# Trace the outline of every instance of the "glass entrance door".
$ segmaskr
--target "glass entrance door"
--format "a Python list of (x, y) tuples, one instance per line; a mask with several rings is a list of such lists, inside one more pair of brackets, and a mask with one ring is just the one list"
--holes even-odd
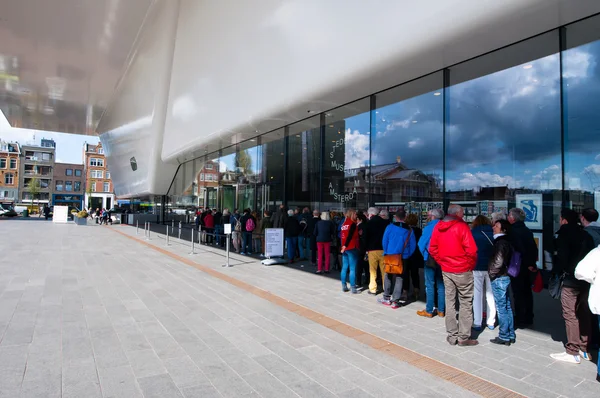
[(217, 208), (221, 211), (226, 208), (232, 212), (235, 207), (236, 187), (232, 185), (226, 185), (222, 187), (222, 195), (221, 206)]
[(249, 208), (253, 211), (258, 209), (254, 206), (256, 205), (255, 196), (255, 189), (254, 185), (243, 185), (239, 184), (238, 187), (238, 206), (240, 210)]
[(218, 188), (214, 188), (210, 187), (206, 189), (205, 207), (213, 208), (217, 207), (218, 201)]

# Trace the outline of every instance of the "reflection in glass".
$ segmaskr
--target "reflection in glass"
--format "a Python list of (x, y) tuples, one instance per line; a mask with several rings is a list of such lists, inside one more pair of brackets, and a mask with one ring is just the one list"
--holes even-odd
[(284, 162), (285, 141), (284, 138), (285, 134), (284, 129), (280, 129), (273, 132), (261, 136), (261, 143), (260, 156), (262, 167), (261, 185), (257, 186), (259, 190), (258, 194), (261, 205), (261, 211), (268, 209), (274, 211), (284, 200), (284, 175), (285, 171)]
[[(472, 221), (477, 214), (489, 215), (494, 211), (505, 211), (513, 206), (526, 207), (527, 203), (516, 203), (516, 194), (541, 194), (543, 202), (544, 220), (551, 231), (557, 227), (562, 190), (561, 157), (560, 88), (560, 62), (558, 53), (558, 32), (552, 32), (507, 49), (498, 51), (451, 68), (449, 73), (451, 86), (446, 91), (447, 110), (446, 131), (446, 183), (447, 195), (451, 202), (462, 203), (465, 208), (467, 221)], [(536, 53), (549, 54), (537, 59), (526, 59)], [(482, 76), (465, 81), (463, 76)], [(498, 63), (507, 68), (496, 72)]]
[(368, 205), (368, 186), (366, 175), (369, 166), (370, 144), (370, 99), (366, 98), (333, 110), (325, 114), (324, 158), (322, 163), (323, 171), (323, 207), (330, 209), (341, 210), (351, 207), (365, 209)]
[(372, 146), (370, 178), (372, 200), (378, 208), (386, 209), (393, 212), (400, 206), (405, 206), (407, 212), (418, 214), (421, 228), (426, 223), (427, 213), (430, 209), (443, 207), (442, 177), (443, 169), (443, 98), (442, 94), (443, 80), (441, 72), (380, 93), (376, 97), (377, 109), (371, 114), (375, 130), (372, 136)]
[(289, 126), (288, 135), (288, 154), (287, 191), (287, 200), (289, 208), (303, 207), (318, 208), (320, 197), (319, 187), (321, 148), (320, 118), (317, 116)]
[(568, 195), (567, 200), (574, 210), (580, 211), (585, 208), (591, 207), (600, 208), (600, 130), (600, 114), (597, 110), (597, 105), (600, 100), (600, 72), (598, 68), (600, 61), (600, 33), (597, 27), (600, 22), (600, 17), (594, 17), (566, 27), (566, 38), (567, 50), (563, 52), (563, 92), (565, 127), (565, 189)]

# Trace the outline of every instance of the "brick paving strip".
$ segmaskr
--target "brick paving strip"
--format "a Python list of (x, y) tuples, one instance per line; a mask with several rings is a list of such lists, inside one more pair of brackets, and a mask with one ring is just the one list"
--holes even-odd
[(521, 397), (525, 396), (506, 388), (416, 352), (344, 323), (278, 296), (265, 290), (261, 289), (186, 258), (125, 233), (111, 227), (112, 230), (126, 237), (174, 259), (264, 299), (280, 307), (292, 312), (379, 351), (467, 390), (487, 398)]

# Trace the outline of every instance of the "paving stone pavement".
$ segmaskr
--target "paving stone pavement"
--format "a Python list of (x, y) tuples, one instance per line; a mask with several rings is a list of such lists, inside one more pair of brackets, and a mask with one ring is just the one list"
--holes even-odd
[[(335, 397), (424, 396), (471, 397), (473, 393), (382, 353), (232, 285), (124, 237), (110, 228), (135, 236), (135, 228), (125, 226), (105, 227), (3, 220), (0, 224), (0, 247), (5, 258), (0, 264), (0, 397), (288, 397)], [(414, 305), (394, 311), (378, 306), (371, 296), (343, 294), (337, 281), (282, 266), (266, 267), (249, 258), (232, 255), (233, 268), (222, 268), (223, 253), (202, 246), (193, 260), (363, 330), (528, 396), (600, 396), (600, 385), (594, 381), (595, 365), (588, 362), (574, 367), (554, 362), (546, 354), (559, 351), (563, 346), (544, 333), (518, 330), (518, 343), (510, 347), (496, 347), (486, 344), (466, 350), (445, 344), (443, 321), (416, 317)], [(191, 250), (187, 243), (172, 239), (170, 248), (160, 236), (153, 235), (151, 243), (183, 256)]]

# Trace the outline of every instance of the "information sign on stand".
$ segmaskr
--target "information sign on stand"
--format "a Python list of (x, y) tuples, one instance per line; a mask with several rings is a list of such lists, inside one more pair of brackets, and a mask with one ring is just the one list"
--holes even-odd
[(53, 217), (52, 221), (55, 223), (67, 223), (68, 221), (68, 206), (54, 206), (53, 213)]
[(269, 228), (265, 230), (265, 256), (268, 258), (262, 261), (262, 265), (270, 265), (286, 263), (283, 257), (284, 253), (284, 230), (281, 228)]
[(231, 224), (229, 223), (225, 224), (224, 225), (224, 233), (227, 235), (232, 233), (231, 228)]

